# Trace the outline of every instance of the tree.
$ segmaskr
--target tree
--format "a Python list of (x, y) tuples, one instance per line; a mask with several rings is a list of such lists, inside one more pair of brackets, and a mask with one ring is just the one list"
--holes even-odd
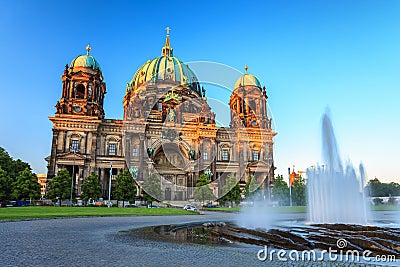
[(226, 184), (222, 187), (222, 196), (219, 201), (221, 203), (230, 202), (232, 207), (233, 203), (238, 204), (239, 204), (241, 200), (241, 191), (240, 187), (239, 182), (234, 175), (228, 175), (226, 180)]
[(15, 199), (23, 200), (32, 199), (36, 199), (40, 198), (40, 193), (41, 187), (37, 180), (37, 179), (36, 175), (31, 172), (29, 168), (25, 168), (25, 170), (19, 173), (19, 174), (16, 179), (16, 180), (13, 184), (13, 190), (12, 195), (13, 195)]
[(211, 179), (205, 174), (201, 174), (196, 184), (196, 188), (194, 190), (194, 196), (195, 200), (201, 200), (204, 205), (204, 203), (205, 200), (211, 200), (215, 197), (213, 193), (212, 189), (210, 189), (208, 185), (211, 181)]
[[(31, 172), (31, 168), (29, 164), (20, 160), (20, 159), (15, 160), (8, 154), (4, 148), (0, 147), (0, 202), (4, 204), (14, 196), (12, 194), (15, 190), (14, 185), (17, 185), (16, 181), (21, 172), (25, 171), (27, 169)], [(18, 188), (16, 192), (19, 190), (22, 188)]]
[(12, 179), (7, 175), (6, 171), (4, 171), (0, 166), (0, 202), (2, 202), (3, 207), (6, 203), (6, 201), (10, 199), (12, 191)]
[(298, 206), (302, 206), (306, 205), (306, 186), (305, 181), (302, 177), (301, 175), (296, 179), (294, 180), (292, 188), (292, 196), (293, 204)]
[(390, 196), (399, 196), (400, 194), (400, 184), (394, 182), (390, 182), (392, 183), (387, 184), (387, 194)]
[(96, 200), (101, 196), (102, 192), (102, 188), (99, 180), (98, 175), (93, 172), (85, 179), (85, 180), (82, 185), (82, 190), (81, 197), (86, 201), (87, 201), (91, 198), (95, 200)]
[(46, 197), (51, 199), (54, 200), (59, 197), (60, 203), (62, 199), (68, 199), (70, 198), (71, 190), (71, 179), (72, 179), (67, 169), (61, 169), (57, 174), (57, 175), (52, 178), (48, 185), (48, 190), (46, 196)]
[(261, 190), (261, 186), (256, 180), (254, 176), (250, 176), (248, 181), (245, 185), (244, 190), (243, 194), (244, 193), (245, 198), (253, 197), (258, 194)]
[(27, 168), (31, 171), (31, 168), (29, 164), (20, 160), (20, 159), (15, 160), (6, 152), (4, 148), (0, 147), (0, 166), (3, 170), (7, 172), (8, 176), (15, 180), (19, 173)]
[(370, 197), (382, 197), (399, 196), (400, 194), (400, 184), (392, 182), (390, 183), (381, 183), (378, 179), (374, 179), (369, 181), (365, 189), (369, 194)]
[(117, 200), (122, 200), (125, 205), (125, 201), (130, 201), (135, 199), (136, 193), (136, 187), (135, 182), (129, 170), (125, 170), (117, 176), (116, 183), (116, 188), (114, 193)]
[(397, 205), (397, 201), (396, 198), (395, 198), (391, 196), (392, 197), (389, 197), (388, 201), (388, 205), (395, 206)]
[(144, 181), (143, 188), (143, 196), (147, 203), (152, 205), (153, 200), (154, 201), (161, 201), (162, 196), (161, 185), (161, 181), (159, 176), (155, 173), (153, 173)]
[[(13, 160), (5, 150), (4, 148), (0, 147), (0, 167), (7, 173), (9, 177), (11, 177), (10, 175), (12, 170), (13, 164)], [(15, 178), (17, 176), (15, 176), (11, 178)]]
[(374, 206), (375, 205), (382, 205), (383, 204), (383, 200), (384, 199), (380, 198), (377, 197), (373, 199)]
[(10, 176), (16, 178), (20, 173), (26, 169), (28, 169), (30, 171), (32, 170), (29, 164), (20, 160), (21, 159), (16, 159), (18, 160), (13, 160), (12, 166), (12, 170), (10, 172)]
[(274, 182), (274, 185), (272, 189), (272, 199), (273, 201), (277, 201), (279, 204), (280, 205), (284, 206), (289, 204), (289, 188), (287, 184), (283, 179), (283, 177), (282, 175), (278, 175)]

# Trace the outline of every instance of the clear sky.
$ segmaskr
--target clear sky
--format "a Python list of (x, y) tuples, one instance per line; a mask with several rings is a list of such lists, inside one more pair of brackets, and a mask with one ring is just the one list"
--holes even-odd
[[(286, 175), (288, 167), (295, 165), (296, 170), (302, 170), (321, 161), (321, 117), (326, 107), (330, 108), (342, 158), (357, 165), (363, 161), (369, 179), (376, 177), (384, 181), (400, 181), (400, 110), (398, 102), (400, 97), (400, 0), (373, 1), (339, 1), (209, 1), (10, 1), (0, 0), (0, 144), (14, 157), (29, 162), (37, 174), (46, 172), (45, 157), (49, 155), (52, 135), (52, 124), (47, 118), (55, 113), (54, 107), (61, 94), (61, 77), (65, 65), (78, 55), (85, 53), (85, 48), (89, 41), (93, 49), (91, 53), (100, 63), (107, 86), (105, 109), (107, 118), (123, 118), (122, 100), (126, 84), (144, 61), (160, 55), (165, 36), (165, 27), (171, 27), (171, 43), (175, 56), (185, 62), (198, 61), (209, 61), (221, 63), (243, 72), (244, 64), (266, 86), (276, 131), (275, 150), (276, 173)], [(222, 91), (210, 86), (207, 90), (207, 96), (226, 104), (229, 100)], [(223, 120), (222, 114), (217, 113), (217, 120)]]

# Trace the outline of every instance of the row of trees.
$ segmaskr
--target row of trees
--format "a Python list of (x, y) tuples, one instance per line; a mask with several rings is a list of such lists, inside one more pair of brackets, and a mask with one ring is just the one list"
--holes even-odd
[(15, 160), (8, 154), (4, 148), (0, 147), (0, 201), (4, 206), (8, 200), (34, 200), (40, 198), (40, 191), (41, 187), (37, 180), (36, 174), (33, 173), (29, 164), (20, 160), (20, 159)]
[(392, 182), (390, 183), (382, 183), (377, 179), (373, 179), (375, 180), (370, 180), (365, 188), (370, 197), (385, 197), (396, 196), (400, 196), (400, 184)]
[[(278, 175), (274, 181), (274, 185), (272, 191), (272, 201), (277, 202), (281, 206), (286, 206), (290, 204), (290, 189), (288, 185), (284, 180), (282, 175)], [(293, 183), (291, 188), (292, 198), (292, 204), (296, 206), (301, 206), (306, 205), (306, 184), (304, 179), (300, 175)]]
[[(221, 205), (222, 205), (228, 202), (237, 204), (239, 204), (242, 198), (241, 195), (241, 190), (238, 182), (234, 176), (228, 176), (226, 180), (226, 184), (222, 188), (223, 197), (218, 200)], [(201, 174), (196, 184), (196, 188), (194, 190), (194, 199), (200, 201), (204, 204), (205, 201), (214, 199), (215, 196), (212, 190), (208, 185), (211, 181), (210, 177), (205, 174)]]
[[(33, 173), (29, 164), (18, 159), (14, 160), (7, 152), (4, 148), (0, 147), (0, 203), (5, 206), (9, 200), (38, 200), (41, 196), (41, 187), (38, 182), (36, 174)], [(57, 174), (49, 183), (46, 198), (54, 200), (69, 199), (71, 192), (71, 176), (67, 169), (62, 169)], [(113, 193), (115, 199), (126, 201), (131, 201), (135, 199), (137, 190), (132, 175), (126, 170), (118, 175), (116, 181), (116, 187)], [(81, 197), (86, 201), (91, 198), (96, 199), (100, 198), (102, 194), (102, 187), (98, 175), (92, 172), (85, 180), (82, 185), (82, 192)], [(161, 190), (159, 177), (155, 173), (144, 183), (144, 197), (146, 201), (150, 203), (153, 201), (161, 199)], [(75, 199), (75, 190), (73, 190), (73, 196)]]
[[(58, 173), (48, 184), (48, 191), (46, 197), (50, 199), (66, 199), (70, 198), (71, 191), (71, 178), (69, 173), (66, 169), (62, 169)], [(116, 181), (116, 186), (113, 192), (113, 198), (123, 201), (134, 201), (137, 193), (137, 189), (133, 178), (131, 174), (127, 169), (117, 176)], [(101, 197), (102, 193), (102, 187), (98, 175), (92, 172), (84, 181), (81, 188), (82, 189), (81, 198), (87, 202), (90, 199), (97, 199)], [(149, 204), (157, 200), (161, 200), (162, 195), (161, 190), (161, 181), (157, 174), (152, 174), (145, 182), (143, 186), (143, 197)]]
[[(49, 182), (46, 197), (53, 200), (60, 199), (58, 200), (70, 198), (71, 190), (71, 177), (67, 169), (61, 169), (55, 177)], [(114, 192), (114, 197), (119, 200), (126, 201), (130, 201), (135, 199), (136, 193), (136, 187), (133, 178), (128, 170), (126, 170), (118, 175), (116, 181), (116, 187)], [(84, 180), (81, 188), (82, 192), (81, 197), (87, 202), (90, 198), (96, 200), (101, 197), (102, 193), (102, 189), (100, 181), (98, 175), (93, 172)], [(75, 191), (73, 189), (73, 194)], [(75, 197), (75, 194), (72, 196)]]
[[(240, 187), (239, 182), (236, 177), (232, 175), (228, 175), (224, 186), (221, 189), (222, 197), (217, 200), (222, 206), (226, 203), (235, 204), (239, 204), (243, 199), (243, 195), (245, 199), (256, 199), (263, 198), (262, 193), (262, 187), (253, 176), (250, 177), (243, 190)], [(276, 202), (280, 205), (289, 205), (290, 193), (288, 184), (284, 181), (282, 176), (278, 176), (275, 180), (272, 190), (272, 198), (271, 200)], [(212, 190), (207, 186), (211, 181), (207, 175), (201, 174), (194, 190), (194, 196), (195, 200), (202, 201), (203, 203), (207, 200), (211, 200), (215, 198)], [(306, 205), (305, 186), (305, 180), (300, 176), (298, 180), (297, 178), (292, 186), (292, 197), (293, 205)]]

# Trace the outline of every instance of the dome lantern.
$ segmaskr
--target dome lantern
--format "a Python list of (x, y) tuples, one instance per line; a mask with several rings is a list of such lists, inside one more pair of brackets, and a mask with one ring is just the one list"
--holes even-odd
[(89, 51), (90, 53), (91, 47), (89, 43), (86, 48), (87, 52), (86, 55), (89, 56)]
[(169, 34), (170, 28), (168, 27), (166, 27), (166, 40), (165, 45), (162, 49), (162, 54), (164, 57), (168, 57), (173, 56), (173, 50), (170, 45), (170, 39)]

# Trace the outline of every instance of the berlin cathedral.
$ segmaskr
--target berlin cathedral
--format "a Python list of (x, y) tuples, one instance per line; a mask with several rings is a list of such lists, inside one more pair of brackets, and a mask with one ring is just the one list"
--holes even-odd
[(62, 88), (61, 97), (57, 103), (55, 115), (48, 118), (53, 124), (53, 135), (50, 156), (46, 158), (48, 165), (48, 179), (51, 180), (61, 169), (66, 168), (74, 178), (76, 196), (80, 195), (82, 182), (93, 172), (97, 174), (102, 185), (103, 198), (107, 198), (109, 185), (111, 180), (111, 199), (116, 182), (117, 175), (125, 170), (130, 170), (137, 189), (138, 198), (142, 193), (143, 183), (149, 175), (155, 173), (159, 174), (163, 201), (185, 201), (193, 199), (193, 190), (200, 175), (204, 173), (212, 180), (209, 185), (217, 200), (221, 195), (221, 189), (224, 185), (228, 176), (234, 176), (242, 188), (249, 179), (255, 179), (268, 195), (274, 180), (273, 137), (277, 134), (271, 127), (271, 119), (267, 111), (267, 96), (266, 89), (254, 75), (249, 74), (246, 66), (246, 72), (237, 79), (228, 102), (230, 109), (230, 127), (221, 127), (216, 124), (215, 114), (207, 103), (206, 91), (191, 68), (176, 57), (170, 44), (169, 28), (160, 56), (146, 62), (137, 70), (131, 81), (127, 83), (125, 96), (122, 100), (124, 111), (123, 119), (107, 119), (103, 107), (104, 99), (107, 89), (99, 62), (90, 54), (91, 46), (86, 47), (87, 52), (74, 58), (70, 64), (66, 65), (62, 78)]

